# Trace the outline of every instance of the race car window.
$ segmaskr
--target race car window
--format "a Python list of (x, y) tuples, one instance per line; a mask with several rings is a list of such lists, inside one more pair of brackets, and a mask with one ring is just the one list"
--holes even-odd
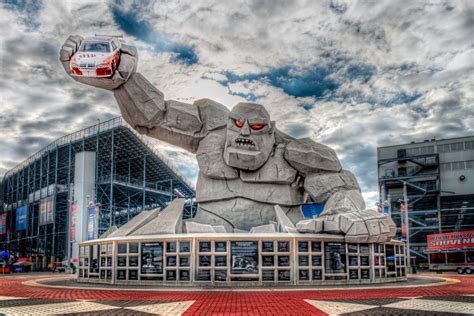
[(111, 44), (114, 52), (117, 48), (117, 47), (113, 41), (112, 40)]
[(87, 52), (99, 52), (106, 53), (110, 52), (110, 47), (109, 43), (105, 42), (83, 42), (83, 44), (81, 46), (80, 51)]

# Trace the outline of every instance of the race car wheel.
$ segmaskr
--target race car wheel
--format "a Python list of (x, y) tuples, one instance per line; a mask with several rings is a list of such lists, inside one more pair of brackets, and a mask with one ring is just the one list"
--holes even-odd
[(463, 268), (459, 267), (458, 269), (457, 267), (457, 273), (459, 274), (463, 274), (464, 272)]

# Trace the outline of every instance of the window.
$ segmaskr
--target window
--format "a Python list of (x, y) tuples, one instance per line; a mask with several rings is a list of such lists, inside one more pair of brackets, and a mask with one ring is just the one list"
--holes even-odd
[(110, 52), (110, 46), (108, 42), (83, 42), (83, 43), (80, 48), (79, 51), (88, 52), (99, 52), (106, 53)]
[(434, 152), (434, 146), (424, 146), (426, 147), (421, 147), (420, 150), (420, 154), (424, 155), (429, 154), (435, 153)]
[(447, 153), (451, 151), (450, 146), (450, 144), (444, 144), (442, 145), (438, 145), (438, 153)]
[(458, 162), (452, 162), (452, 170), (461, 170), (465, 169), (465, 163), (464, 161), (460, 161)]
[(451, 150), (452, 152), (456, 151), (460, 151), (464, 150), (464, 143), (462, 142), (458, 143), (455, 143), (451, 144)]
[(474, 169), (474, 160), (470, 160), (465, 162), (466, 164), (466, 169)]
[(465, 259), (464, 252), (455, 252), (451, 253), (447, 253), (447, 259), (448, 263), (464, 263), (465, 261)]
[(464, 143), (465, 145), (465, 150), (473, 150), (474, 148), (474, 141), (469, 141)]
[(117, 48), (117, 46), (116, 46), (114, 41), (112, 41), (111, 44), (113, 50), (115, 51)]
[(441, 163), (440, 166), (441, 171), (451, 171), (451, 163)]

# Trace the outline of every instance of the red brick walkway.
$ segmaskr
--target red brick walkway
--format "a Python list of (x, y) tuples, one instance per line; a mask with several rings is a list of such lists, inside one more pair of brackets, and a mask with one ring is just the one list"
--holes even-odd
[(392, 288), (386, 288), (334, 290), (268, 291), (243, 291), (235, 292), (222, 290), (222, 291), (146, 291), (120, 290), (106, 290), (59, 288), (53, 288), (25, 285), (24, 282), (38, 278), (0, 277), (0, 296), (6, 296), (66, 300), (122, 300), (131, 301), (135, 300), (146, 301), (195, 301), (193, 305), (186, 311), (186, 315), (206, 314), (221, 315), (253, 314), (264, 315), (325, 315), (306, 302), (307, 299), (316, 300), (388, 298), (411, 297), (474, 295), (474, 276), (456, 276), (448, 276), (461, 282), (456, 284), (407, 288), (396, 287)]

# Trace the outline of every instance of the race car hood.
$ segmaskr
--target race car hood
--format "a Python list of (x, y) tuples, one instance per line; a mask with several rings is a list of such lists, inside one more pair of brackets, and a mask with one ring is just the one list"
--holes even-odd
[(76, 61), (79, 65), (84, 64), (93, 64), (93, 66), (97, 65), (102, 63), (107, 56), (109, 55), (108, 53), (92, 52), (78, 52), (76, 56)]

